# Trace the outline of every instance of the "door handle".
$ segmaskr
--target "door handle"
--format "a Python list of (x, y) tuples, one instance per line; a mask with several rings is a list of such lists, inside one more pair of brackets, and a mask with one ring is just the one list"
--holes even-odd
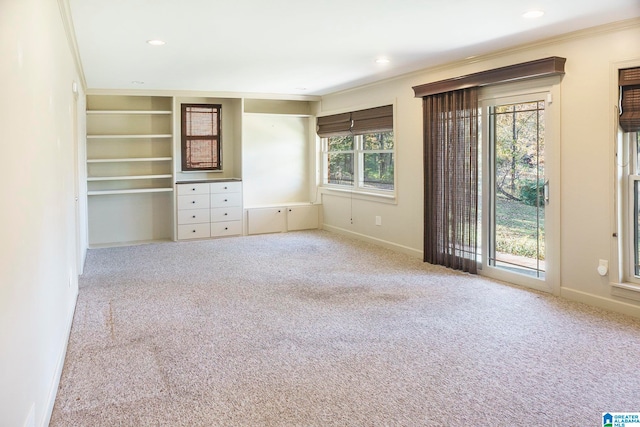
[(549, 195), (550, 191), (549, 190), (549, 180), (546, 180), (544, 184), (544, 201), (546, 205), (548, 205), (550, 200), (550, 196)]

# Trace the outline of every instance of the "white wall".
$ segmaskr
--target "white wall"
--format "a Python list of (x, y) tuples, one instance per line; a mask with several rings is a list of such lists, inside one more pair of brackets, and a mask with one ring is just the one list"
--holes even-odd
[[(71, 83), (80, 81), (64, 30), (58, 3), (54, 0), (1, 0), (0, 11), (0, 153), (4, 181), (1, 187), (0, 232), (2, 251), (0, 262), (0, 426), (47, 425), (56, 392), (77, 293), (76, 225), (75, 190), (74, 122), (82, 129), (84, 124), (73, 120), (74, 100)], [(84, 117), (83, 96), (80, 92), (78, 111)]]
[[(422, 251), (423, 233), (422, 111), (421, 100), (414, 97), (412, 86), (550, 56), (566, 57), (566, 73), (561, 84), (561, 295), (640, 317), (640, 304), (631, 300), (611, 296), (609, 278), (601, 278), (596, 271), (599, 259), (615, 259), (612, 250), (614, 182), (613, 178), (615, 135), (615, 118), (613, 114), (616, 84), (612, 69), (614, 63), (640, 58), (640, 25), (638, 19), (571, 35), (553, 40), (410, 75), (322, 97), (321, 112), (345, 111), (364, 105), (383, 105), (391, 99), (396, 101), (396, 126), (397, 204), (379, 203), (326, 194), (322, 197), (325, 228), (358, 236), (419, 255)], [(375, 214), (383, 217), (382, 226), (373, 226)]]
[(311, 174), (307, 160), (312, 153), (309, 142), (309, 118), (294, 116), (267, 114), (245, 114), (243, 118), (243, 187), (245, 207), (253, 207), (274, 204), (310, 201), (309, 191)]

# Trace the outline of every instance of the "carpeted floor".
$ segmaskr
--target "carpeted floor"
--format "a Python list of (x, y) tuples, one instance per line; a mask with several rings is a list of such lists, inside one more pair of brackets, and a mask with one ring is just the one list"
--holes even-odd
[(425, 264), (414, 258), (328, 232), (316, 231), (90, 250), (80, 292), (64, 370), (50, 426), (562, 426), (599, 426), (603, 411), (640, 411), (640, 320), (573, 303), (550, 296)]

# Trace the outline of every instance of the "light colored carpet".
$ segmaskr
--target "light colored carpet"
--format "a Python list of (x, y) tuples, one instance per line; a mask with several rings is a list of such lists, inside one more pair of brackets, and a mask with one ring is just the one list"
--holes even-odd
[(328, 232), (316, 231), (90, 250), (87, 259), (62, 379), (50, 426), (588, 426), (601, 425), (602, 411), (640, 411), (640, 321), (534, 292), (425, 264), (414, 258)]

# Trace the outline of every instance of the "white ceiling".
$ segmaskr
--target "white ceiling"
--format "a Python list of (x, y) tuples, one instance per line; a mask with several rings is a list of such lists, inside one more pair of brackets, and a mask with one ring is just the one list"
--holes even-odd
[[(81, 59), (88, 87), (92, 89), (138, 89), (312, 95), (320, 95), (421, 69), (467, 58), (581, 29), (640, 16), (640, 0), (291, 0), (69, 0)], [(531, 9), (541, 9), (546, 13), (539, 19), (524, 19), (521, 14)], [(149, 39), (161, 39), (167, 43), (157, 48), (146, 43)], [(376, 64), (378, 57), (389, 58), (389, 64)]]

